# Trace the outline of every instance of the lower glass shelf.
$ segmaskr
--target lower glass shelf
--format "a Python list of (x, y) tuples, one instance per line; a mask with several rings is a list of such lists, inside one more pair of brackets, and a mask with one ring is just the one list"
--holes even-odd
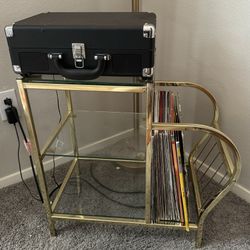
[[(67, 184), (61, 198), (56, 207), (54, 213), (60, 213), (75, 214), (92, 215), (106, 217), (114, 217), (140, 219), (144, 219), (145, 207), (145, 165), (143, 165), (139, 168), (129, 168), (114, 162), (108, 162), (84, 161), (78, 160), (80, 174), (77, 178), (77, 165)], [(66, 172), (67, 168), (65, 167), (60, 170), (61, 177), (65, 176), (62, 172)]]

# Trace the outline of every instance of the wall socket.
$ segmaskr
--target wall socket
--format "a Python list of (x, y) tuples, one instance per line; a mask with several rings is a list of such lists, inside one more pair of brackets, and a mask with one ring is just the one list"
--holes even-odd
[(6, 121), (7, 119), (5, 112), (5, 110), (8, 106), (7, 107), (4, 103), (4, 99), (9, 98), (12, 100), (12, 105), (16, 107), (19, 114), (20, 115), (18, 104), (16, 96), (15, 89), (11, 89), (7, 90), (0, 92), (0, 113), (2, 121)]

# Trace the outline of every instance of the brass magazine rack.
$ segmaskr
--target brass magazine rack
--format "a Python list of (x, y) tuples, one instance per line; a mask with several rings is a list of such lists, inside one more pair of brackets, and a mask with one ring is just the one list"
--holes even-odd
[[(220, 131), (218, 122), (219, 116), (219, 111), (215, 99), (209, 91), (197, 84), (189, 82), (172, 82), (164, 81), (146, 82), (126, 84), (127, 83), (120, 84), (97, 82), (85, 82), (65, 80), (48, 80), (23, 78), (17, 80), (21, 100), (27, 125), (29, 136), (32, 146), (32, 154), (35, 164), (37, 174), (47, 216), (50, 232), (52, 236), (56, 236), (55, 221), (60, 220), (74, 220), (86, 222), (116, 223), (121, 224), (173, 228), (185, 230), (185, 226), (179, 222), (163, 223), (153, 223), (151, 217), (151, 167), (152, 145), (152, 131), (156, 130), (173, 131), (191, 131), (198, 132), (203, 134), (202, 138), (197, 142), (189, 154), (188, 161), (188, 167), (191, 173), (197, 214), (196, 221), (189, 221), (189, 230), (197, 230), (196, 246), (201, 247), (203, 228), (204, 222), (207, 216), (230, 190), (232, 186), (238, 179), (240, 171), (240, 158), (239, 153), (234, 143), (224, 133)], [(72, 91), (92, 92), (131, 93), (139, 95), (144, 93), (146, 105), (146, 113), (144, 119), (140, 119), (144, 123), (145, 131), (145, 158), (135, 158), (119, 156), (113, 157), (90, 155), (84, 155), (79, 151), (78, 138), (76, 131), (75, 118), (80, 115), (74, 112), (71, 96)], [(81, 171), (78, 164), (80, 160), (99, 162), (116, 162), (124, 164), (142, 164), (145, 170), (145, 191), (144, 200), (145, 208), (143, 211), (142, 218), (125, 218), (122, 216), (104, 216), (91, 214), (91, 215), (86, 214), (80, 209), (76, 212), (62, 210), (58, 211), (57, 208), (61, 201), (67, 185), (74, 171), (76, 172), (77, 194), (81, 193), (81, 179), (79, 175)], [(201, 124), (187, 123), (153, 123), (153, 104), (154, 92), (158, 87), (166, 89), (170, 87), (181, 87), (197, 89), (207, 95), (214, 107), (212, 124), (209, 126)], [(53, 91), (57, 90), (64, 91), (67, 105), (67, 111), (44, 145), (42, 149), (40, 148), (28, 94), (28, 90), (44, 90)], [(49, 195), (48, 188), (43, 163), (45, 156), (52, 155), (51, 151), (51, 147), (55, 140), (67, 123), (71, 132), (71, 139), (72, 147), (70, 155), (66, 155), (71, 161), (61, 185), (52, 199)], [(218, 164), (217, 160), (220, 158), (222, 161)], [(73, 199), (72, 202), (67, 202), (68, 205), (73, 204)]]

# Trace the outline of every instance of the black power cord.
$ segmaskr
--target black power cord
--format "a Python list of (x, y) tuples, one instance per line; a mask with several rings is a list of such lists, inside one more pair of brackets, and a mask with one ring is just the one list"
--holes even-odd
[(90, 168), (90, 174), (94, 181), (98, 184), (103, 188), (111, 192), (121, 194), (145, 194), (145, 192), (141, 191), (121, 191), (115, 190), (105, 185), (95, 176), (93, 171), (94, 167), (92, 165)]
[(17, 154), (19, 170), (21, 179), (24, 185), (30, 194), (34, 199), (39, 200), (43, 203), (43, 200), (42, 195), (40, 189), (35, 171), (35, 170), (32, 157), (30, 153), (29, 151), (29, 160), (30, 162), (33, 175), (37, 189), (40, 199), (36, 198), (32, 193), (30, 189), (24, 180), (22, 173), (21, 163), (20, 158), (20, 140), (18, 131), (16, 125), (17, 122), (22, 133), (26, 145), (28, 145), (29, 142), (28, 141), (21, 122), (16, 108), (12, 105), (12, 101), (10, 98), (6, 98), (4, 101), (5, 105), (9, 106), (9, 107), (5, 109), (6, 114), (9, 124), (13, 124), (15, 129), (16, 134), (18, 143), (18, 147)]
[[(94, 190), (108, 200), (109, 200), (120, 205), (130, 208), (142, 209), (146, 207), (144, 206), (136, 206), (127, 204), (116, 200), (112, 198), (111, 198), (103, 192), (101, 191), (92, 184), (92, 183), (85, 179), (81, 177), (79, 179), (83, 181), (89, 185)], [(129, 194), (139, 194), (135, 192), (135, 193), (130, 192)], [(73, 180), (75, 178), (76, 179), (79, 177), (74, 177), (70, 179)], [(115, 192), (118, 193), (122, 193), (120, 192)], [(125, 192), (124, 194), (126, 194)], [(128, 192), (127, 193), (128, 195)]]
[(20, 140), (18, 132), (16, 125), (15, 123), (14, 126), (17, 138), (18, 144), (17, 155), (18, 161), (18, 165), (21, 179), (24, 185), (30, 194), (32, 198), (34, 198), (36, 200), (40, 201), (40, 199), (39, 199), (36, 197), (35, 197), (26, 183), (23, 177), (22, 172), (20, 157)]

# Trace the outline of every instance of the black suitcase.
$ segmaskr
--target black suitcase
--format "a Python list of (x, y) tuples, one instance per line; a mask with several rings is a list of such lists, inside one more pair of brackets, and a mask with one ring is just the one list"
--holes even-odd
[(17, 22), (11, 26), (7, 26), (5, 30), (14, 71), (19, 74), (23, 75), (40, 74), (58, 74), (70, 79), (74, 79), (85, 80), (94, 79), (102, 75), (111, 76), (141, 76), (145, 78), (151, 78), (153, 75), (155, 44), (155, 35), (156, 17), (154, 13), (148, 13), (144, 12), (136, 13), (126, 12), (116, 13), (118, 12), (108, 13), (103, 12), (73, 13), (43, 13)]

